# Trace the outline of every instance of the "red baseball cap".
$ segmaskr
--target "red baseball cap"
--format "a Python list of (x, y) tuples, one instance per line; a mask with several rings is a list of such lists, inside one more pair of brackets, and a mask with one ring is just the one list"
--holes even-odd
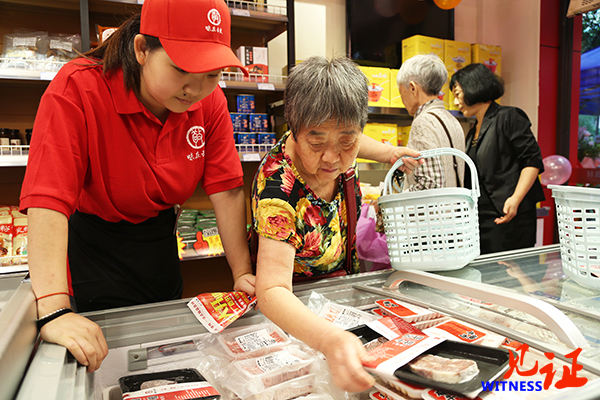
[(230, 48), (231, 30), (231, 18), (229, 9), (223, 0), (145, 0), (142, 8), (140, 33), (159, 38), (162, 45), (168, 55), (177, 66), (185, 71), (192, 73), (201, 73), (229, 67), (239, 67), (247, 77), (248, 72)]

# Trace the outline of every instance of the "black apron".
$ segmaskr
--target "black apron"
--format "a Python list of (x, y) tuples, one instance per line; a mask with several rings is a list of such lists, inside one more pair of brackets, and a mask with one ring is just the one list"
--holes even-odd
[(177, 217), (173, 207), (160, 212), (158, 216), (149, 219), (138, 224), (122, 221), (114, 223), (108, 222), (97, 216), (77, 211), (69, 218), (68, 259), (77, 311), (84, 312), (177, 299), (182, 298), (183, 284), (180, 270), (175, 231)]

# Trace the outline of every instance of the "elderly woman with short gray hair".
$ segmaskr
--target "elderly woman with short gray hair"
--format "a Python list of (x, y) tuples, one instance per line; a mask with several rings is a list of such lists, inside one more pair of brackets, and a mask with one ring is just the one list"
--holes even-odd
[[(263, 314), (287, 332), (325, 354), (336, 385), (345, 391), (364, 391), (374, 384), (373, 378), (362, 368), (361, 359), (366, 354), (360, 340), (354, 335), (315, 315), (292, 292), (293, 277), (323, 277), (342, 270), (348, 257), (352, 260), (349, 273), (360, 272), (356, 255), (355, 237), (348, 237), (347, 232), (349, 217), (346, 209), (354, 203), (357, 218), (360, 207), (360, 192), (358, 181), (354, 183), (353, 195), (346, 196), (343, 189), (346, 172), (354, 168), (357, 156), (385, 163), (392, 163), (404, 155), (406, 166), (411, 170), (421, 163), (409, 157), (417, 157), (420, 153), (405, 148), (386, 145), (362, 134), (368, 115), (368, 82), (364, 75), (352, 61), (346, 58), (327, 59), (322, 57), (311, 57), (295, 67), (289, 76), (284, 95), (285, 103), (285, 115), (290, 129), (259, 164), (252, 191), (253, 227), (258, 234), (258, 245), (256, 276), (256, 293), (259, 307)], [(348, 240), (351, 245), (347, 251)]]
[[(397, 76), (397, 83), (405, 108), (413, 118), (407, 147), (420, 151), (444, 147), (450, 147), (465, 152), (465, 133), (457, 119), (445, 109), (443, 101), (437, 98), (447, 80), (448, 73), (444, 64), (437, 55), (416, 55), (403, 62)], [(406, 177), (403, 191), (413, 191), (438, 188), (464, 186), (464, 161), (458, 157), (448, 156), (427, 158), (425, 163), (412, 174)]]

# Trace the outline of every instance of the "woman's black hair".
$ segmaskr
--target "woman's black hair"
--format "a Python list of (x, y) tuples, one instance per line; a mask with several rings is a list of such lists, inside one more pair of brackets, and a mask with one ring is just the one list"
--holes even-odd
[(501, 97), (504, 93), (504, 81), (483, 64), (479, 63), (474, 63), (466, 66), (453, 74), (450, 81), (450, 90), (453, 90), (457, 83), (461, 87), (464, 97), (463, 97), (465, 104), (471, 106), (478, 103), (482, 103), (495, 100)]
[[(123, 72), (125, 88), (138, 93), (140, 86), (140, 66), (135, 55), (134, 42), (136, 35), (140, 34), (140, 26), (141, 14), (136, 14), (123, 23), (110, 37), (99, 46), (84, 54), (84, 57), (90, 59), (97, 61), (97, 65), (103, 65), (103, 74), (108, 75), (122, 68)], [(159, 39), (152, 36), (144, 35), (146, 42), (146, 49), (152, 51), (162, 47)]]

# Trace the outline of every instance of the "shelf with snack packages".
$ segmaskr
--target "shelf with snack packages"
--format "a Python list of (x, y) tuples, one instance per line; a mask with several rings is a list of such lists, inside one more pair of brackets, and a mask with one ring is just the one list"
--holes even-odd
[(224, 89), (240, 89), (247, 90), (270, 91), (284, 91), (287, 80), (287, 76), (270, 74), (262, 74), (250, 72), (249, 76), (247, 77), (241, 72), (223, 71), (219, 86)]
[[(27, 165), (29, 150), (29, 146), (14, 146), (0, 146), (0, 167), (19, 167)], [(235, 144), (241, 161), (260, 161), (265, 154), (273, 148), (273, 144)]]
[(14, 58), (2, 57), (0, 60), (0, 79), (38, 80), (43, 81), (50, 81), (55, 77), (58, 71), (66, 62), (47, 60), (41, 60), (22, 58)]
[(223, 256), (224, 254), (223, 246), (218, 231), (214, 210), (183, 209), (179, 217), (177, 224), (177, 235), (179, 254), (179, 259), (184, 260), (208, 258)]
[(28, 225), (27, 216), (19, 212), (19, 206), (0, 205), (0, 274), (6, 273), (10, 271), (21, 270), (26, 269), (27, 261)]

